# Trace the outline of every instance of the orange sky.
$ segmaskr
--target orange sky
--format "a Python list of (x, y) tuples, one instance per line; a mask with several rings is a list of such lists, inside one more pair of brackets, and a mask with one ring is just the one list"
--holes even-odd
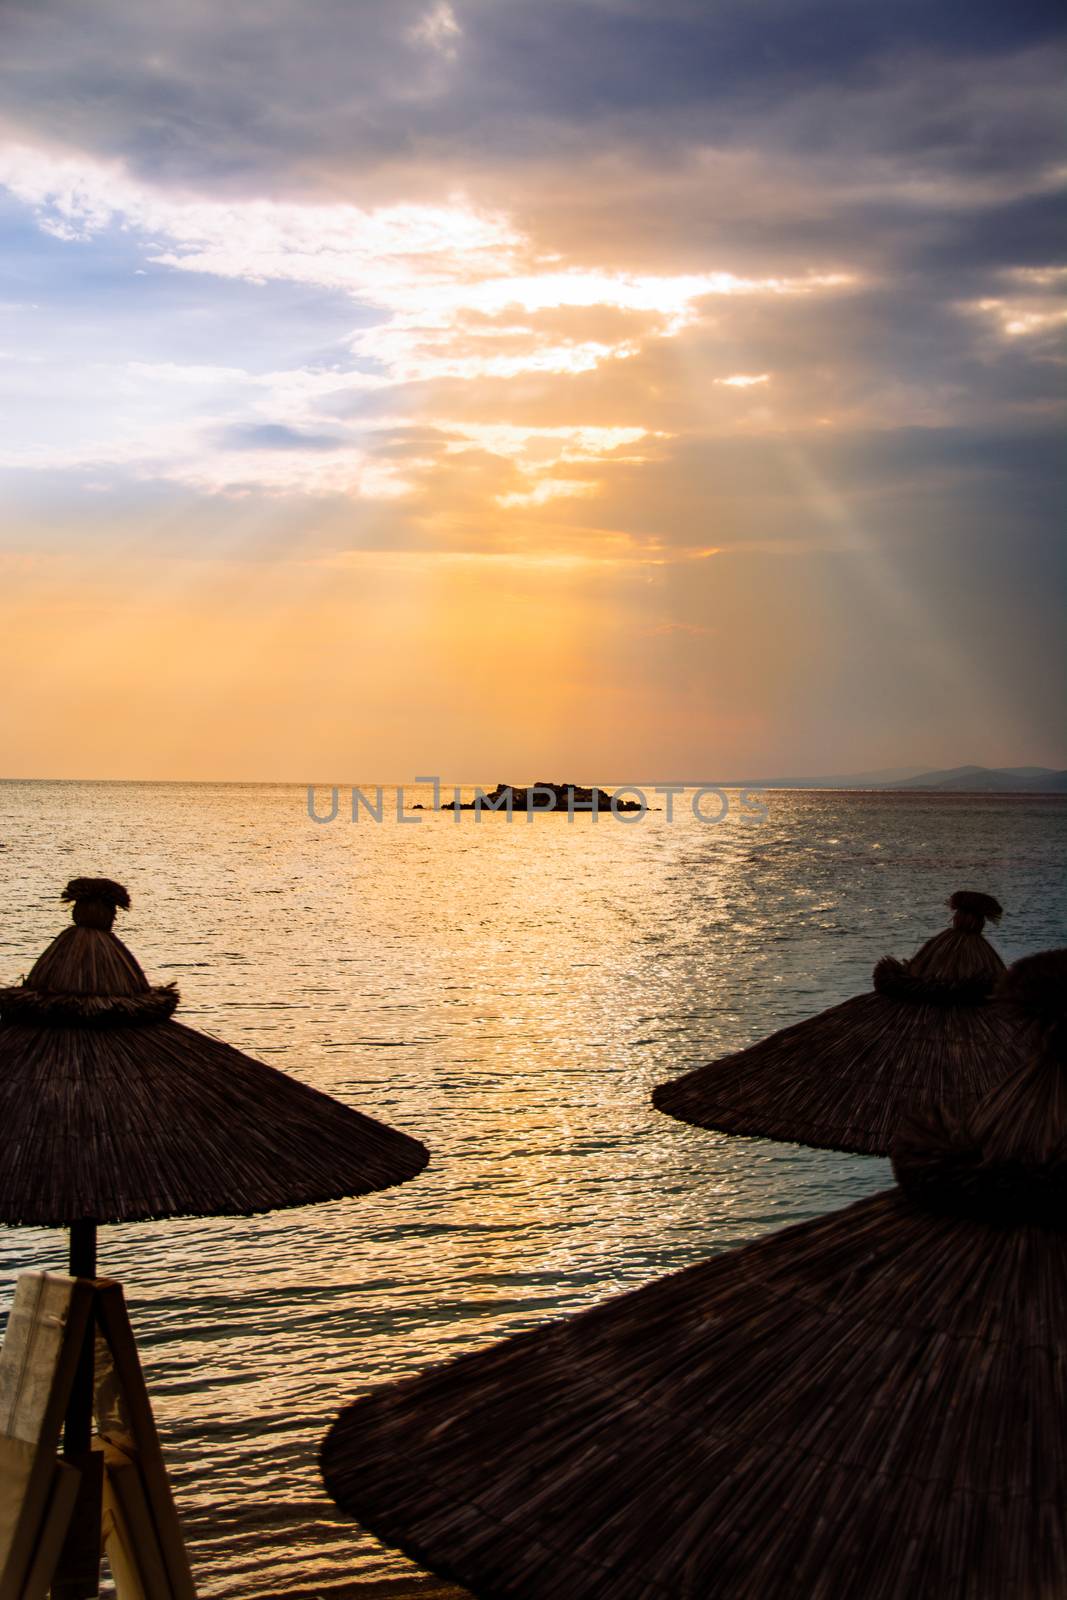
[[(555, 11), (403, 2), (385, 16), (358, 6), (329, 24), (294, 12), (256, 45), (271, 60), (271, 116), (258, 116), (250, 63), (215, 81), (216, 60), (242, 61), (251, 47), (243, 11), (151, 21), (105, 3), (91, 28), (60, 42), (28, 11), (11, 31), (9, 116), (0, 127), (0, 221), (10, 246), (0, 308), (6, 429), (0, 450), (11, 510), (2, 538), (2, 667), (19, 689), (0, 710), (7, 776), (329, 779), (392, 775), (730, 778), (904, 765), (1067, 760), (1048, 665), (1060, 642), (1054, 592), (1058, 334), (1067, 269), (1039, 244), (1014, 248), (1002, 215), (1055, 199), (1054, 80), (1042, 42), (993, 23), (969, 41), (909, 36), (904, 7), (864, 43), (866, 78), (845, 58), (798, 56), (767, 105), (774, 62), (748, 50), (746, 9), (726, 5), (714, 48), (700, 17), (668, 7), (652, 32), (622, 2), (580, 13), (617, 53), (572, 36), (564, 79), (550, 73)], [(1015, 129), (1020, 157), (966, 155), (959, 141), (924, 134), (934, 109), (971, 130)], [(733, 40), (736, 77), (713, 82), (724, 37)], [(686, 57), (708, 48), (703, 78)]]

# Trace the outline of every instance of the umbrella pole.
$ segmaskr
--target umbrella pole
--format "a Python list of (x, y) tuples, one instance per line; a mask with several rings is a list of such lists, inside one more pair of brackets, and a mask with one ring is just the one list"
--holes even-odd
[[(96, 1311), (95, 1296), (79, 1355), (65, 1417), (63, 1436), (63, 1456), (81, 1473), (78, 1494), (50, 1590), (52, 1600), (89, 1600), (98, 1595), (102, 1537), (103, 1453), (92, 1450), (94, 1428)], [(72, 1224), (70, 1231), (69, 1276), (91, 1281), (96, 1279), (97, 1223), (85, 1218)]]
[(71, 1224), (70, 1231), (69, 1271), (71, 1276), (95, 1279), (96, 1273), (97, 1245), (97, 1222), (91, 1219), (84, 1219)]
[[(64, 1456), (72, 1459), (91, 1449), (92, 1439), (94, 1393), (95, 1317), (90, 1319), (75, 1375), (66, 1415), (64, 1433)], [(70, 1231), (69, 1273), (71, 1277), (96, 1280), (97, 1224), (92, 1220), (82, 1220), (72, 1224)]]

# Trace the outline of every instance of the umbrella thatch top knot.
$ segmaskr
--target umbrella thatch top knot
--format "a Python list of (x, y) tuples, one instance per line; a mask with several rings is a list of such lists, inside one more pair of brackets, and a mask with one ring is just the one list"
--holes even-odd
[(1004, 973), (1004, 965), (999, 955), (981, 934), (986, 920), (999, 921), (1003, 909), (991, 895), (962, 889), (953, 893), (947, 903), (954, 914), (952, 926), (928, 941), (910, 959), (882, 958), (873, 971), (874, 990), (892, 998), (925, 1005), (934, 1004), (953, 1006), (979, 1004), (988, 997)]
[(180, 996), (174, 984), (152, 987), (131, 950), (111, 931), (116, 908), (128, 909), (131, 900), (125, 887), (111, 879), (81, 877), (70, 880), (60, 898), (72, 904), (74, 925), (61, 932), (43, 952), (21, 984), (0, 990), (0, 1020), (58, 1026), (85, 1025), (109, 1027), (159, 1022), (173, 1015)]
[(1030, 1059), (961, 1117), (942, 1107), (903, 1123), (892, 1151), (894, 1172), (900, 1185), (927, 1209), (1004, 1225), (1031, 1223), (1063, 1230), (1067, 1227), (1067, 949), (1025, 957), (1008, 970), (996, 998), (1014, 1009), (1021, 1020), (1034, 1024)]
[(948, 906), (954, 913), (953, 926), (960, 931), (980, 933), (986, 920), (998, 923), (1003, 913), (1002, 907), (994, 897), (981, 892), (966, 890), (960, 890), (953, 893), (947, 902)]
[(116, 908), (129, 909), (130, 898), (125, 886), (106, 878), (79, 877), (69, 881), (60, 897), (63, 902), (73, 904), (72, 916), (76, 925), (106, 930), (110, 930), (114, 922)]

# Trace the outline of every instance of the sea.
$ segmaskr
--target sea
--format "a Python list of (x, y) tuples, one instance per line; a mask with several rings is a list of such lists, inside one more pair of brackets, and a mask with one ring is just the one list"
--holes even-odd
[[(1006, 960), (1063, 942), (1067, 895), (1067, 798), (907, 792), (767, 791), (762, 818), (730, 790), (727, 807), (705, 798), (700, 821), (687, 794), (638, 816), (435, 814), (429, 788), (405, 787), (403, 823), (387, 785), (380, 823), (342, 787), (335, 820), (313, 821), (303, 785), (0, 782), (0, 982), (17, 981), (69, 917), (58, 896), (71, 875), (108, 875), (128, 885), (133, 905), (117, 927), (154, 981), (177, 980), (183, 1020), (426, 1142), (432, 1163), (416, 1181), (374, 1196), (256, 1217), (184, 1219), (101, 1229), (100, 1270), (123, 1281), (200, 1592), (219, 1599), (329, 1590), (344, 1581), (398, 1579), (414, 1570), (331, 1506), (316, 1471), (318, 1445), (339, 1407), (372, 1387), (571, 1312), (797, 1221), (836, 1209), (892, 1183), (888, 1162), (688, 1129), (651, 1109), (652, 1086), (865, 989), (880, 955), (906, 955), (947, 923), (946, 897), (960, 887), (994, 893), (1006, 911), (992, 938)], [(6, 1313), (18, 1271), (66, 1266), (62, 1232), (0, 1229), (0, 1300)], [(332, 793), (320, 786), (313, 809), (328, 816)]]

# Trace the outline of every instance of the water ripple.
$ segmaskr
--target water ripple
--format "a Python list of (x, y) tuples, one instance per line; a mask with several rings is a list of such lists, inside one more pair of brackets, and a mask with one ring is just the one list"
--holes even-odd
[[(186, 1020), (427, 1141), (433, 1162), (416, 1182), (378, 1196), (259, 1218), (197, 1219), (104, 1229), (101, 1267), (124, 1280), (202, 1593), (222, 1598), (411, 1570), (333, 1511), (314, 1469), (318, 1441), (338, 1407), (367, 1388), (862, 1196), (890, 1181), (886, 1163), (689, 1130), (651, 1112), (651, 1085), (866, 987), (873, 962), (885, 952), (906, 953), (943, 922), (942, 901), (963, 883), (995, 892), (1009, 911), (998, 942), (1007, 958), (1062, 939), (1067, 828), (1065, 803), (1041, 799), (775, 793), (763, 829), (650, 815), (638, 828), (544, 817), (533, 826), (426, 816), (422, 827), (309, 824), (302, 790), (284, 786), (0, 785), (1, 872), (8, 915), (0, 932), (4, 980), (16, 978), (64, 921), (55, 897), (68, 871), (102, 872), (128, 883), (134, 904), (121, 929), (155, 981), (179, 978)], [(63, 1265), (63, 1237), (40, 1229), (0, 1234), (4, 1302), (21, 1267)]]

